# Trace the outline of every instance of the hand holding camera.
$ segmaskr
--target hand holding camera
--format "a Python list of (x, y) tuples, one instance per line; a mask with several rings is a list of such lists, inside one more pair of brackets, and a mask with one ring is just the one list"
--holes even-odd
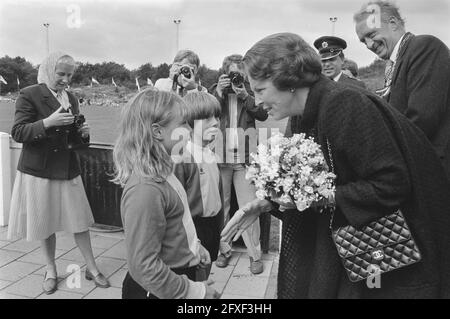
[(44, 119), (43, 120), (44, 127), (47, 129), (47, 128), (59, 126), (64, 126), (72, 124), (74, 121), (74, 117), (72, 114), (63, 112), (62, 114), (61, 112), (63, 109), (62, 105), (60, 108), (59, 108), (53, 113), (48, 117)]
[(223, 98), (223, 94), (235, 93), (238, 98), (244, 99), (249, 95), (244, 85), (244, 76), (239, 72), (233, 72), (233, 71), (228, 74), (224, 74), (219, 77), (218, 85), (216, 89), (219, 96)]
[(81, 135), (82, 138), (85, 139), (90, 136), (90, 128), (89, 126), (85, 121), (80, 128), (79, 127), (78, 131)]
[(197, 85), (195, 81), (194, 71), (190, 66), (186, 65), (182, 65), (174, 63), (170, 71), (170, 76), (173, 80), (173, 90), (176, 90), (177, 85), (188, 90), (190, 90), (195, 89)]

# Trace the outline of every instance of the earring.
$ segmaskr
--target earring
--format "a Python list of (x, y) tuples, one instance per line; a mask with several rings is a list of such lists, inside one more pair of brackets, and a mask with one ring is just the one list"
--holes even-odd
[(296, 92), (295, 91), (295, 88), (291, 88), (290, 91), (292, 93)]

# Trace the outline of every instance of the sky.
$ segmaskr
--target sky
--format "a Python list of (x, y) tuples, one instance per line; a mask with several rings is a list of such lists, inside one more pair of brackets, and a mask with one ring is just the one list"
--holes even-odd
[[(179, 26), (179, 49), (192, 49), (198, 54), (202, 64), (206, 64), (209, 68), (218, 69), (221, 65), (224, 57), (231, 54), (244, 54), (257, 41), (270, 34), (281, 32), (292, 32), (298, 34), (311, 44), (320, 36), (332, 34), (331, 17), (337, 17), (334, 34), (347, 40), (346, 57), (355, 60), (360, 67), (368, 65), (377, 57), (360, 43), (354, 30), (353, 15), (367, 1), (361, 0), (142, 0), (57, 0), (0, 0), (0, 56), (22, 56), (34, 64), (39, 64), (46, 55), (46, 29), (42, 23), (48, 23), (50, 51), (60, 50), (72, 55), (77, 61), (95, 63), (106, 61), (114, 61), (132, 69), (149, 62), (155, 66), (165, 62), (170, 64), (176, 52), (177, 26), (173, 19), (181, 20)], [(396, 0), (405, 21), (407, 30), (417, 34), (432, 34), (450, 46), (450, 0)]]

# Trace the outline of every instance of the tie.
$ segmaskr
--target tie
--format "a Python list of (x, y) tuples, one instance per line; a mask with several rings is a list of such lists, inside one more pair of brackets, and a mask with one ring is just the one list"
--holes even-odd
[(389, 87), (391, 85), (393, 72), (395, 63), (391, 60), (389, 60), (386, 62), (385, 75), (385, 87)]

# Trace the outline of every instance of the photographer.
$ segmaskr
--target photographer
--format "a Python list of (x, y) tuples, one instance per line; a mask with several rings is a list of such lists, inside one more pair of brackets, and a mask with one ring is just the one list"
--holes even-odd
[(38, 75), (38, 84), (22, 89), (16, 102), (15, 118), (11, 134), (14, 140), (23, 144), (14, 185), (11, 203), (8, 233), (8, 238), (12, 239), (26, 237), (27, 241), (39, 240), (46, 263), (46, 271), (43, 283), (43, 289), (46, 294), (54, 293), (57, 288), (57, 271), (55, 262), (56, 232), (65, 231), (74, 234), (75, 241), (86, 262), (86, 279), (93, 280), (96, 286), (103, 288), (109, 287), (108, 281), (98, 270), (93, 255), (88, 228), (94, 221), (80, 175), (79, 160), (72, 148), (89, 141), (89, 128), (80, 114), (77, 98), (66, 89), (75, 71), (75, 62), (73, 58), (63, 53), (56, 52), (49, 55), (40, 65)]
[(162, 78), (157, 80), (154, 87), (163, 91), (171, 91), (176, 93), (181, 96), (182, 96), (191, 91), (200, 91), (207, 92), (207, 89), (198, 84), (195, 79), (197, 74), (200, 63), (200, 59), (196, 53), (190, 50), (180, 50), (175, 57), (169, 73), (169, 78)]
[[(254, 97), (250, 95), (246, 88), (245, 75), (242, 65), (242, 55), (231, 55), (224, 59), (222, 67), (224, 74), (219, 77), (218, 83), (212, 86), (210, 90), (221, 104), (221, 117), (220, 125), (223, 137), (225, 158), (234, 158), (232, 163), (224, 163), (219, 165), (221, 173), (223, 187), (225, 224), (229, 221), (230, 209), (231, 185), (234, 185), (236, 195), (239, 207), (255, 199), (256, 188), (245, 177), (246, 172), (245, 163), (249, 163), (249, 145), (245, 144), (245, 158), (239, 158), (239, 140), (236, 129), (241, 128), (245, 131), (249, 128), (255, 128), (255, 120), (265, 121), (268, 115), (262, 106), (255, 105)], [(260, 230), (259, 219), (242, 234), (250, 259), (250, 269), (253, 274), (263, 273), (263, 265), (261, 261)], [(231, 243), (221, 242), (220, 247), (220, 253), (216, 262), (217, 267), (226, 267), (231, 257)]]

